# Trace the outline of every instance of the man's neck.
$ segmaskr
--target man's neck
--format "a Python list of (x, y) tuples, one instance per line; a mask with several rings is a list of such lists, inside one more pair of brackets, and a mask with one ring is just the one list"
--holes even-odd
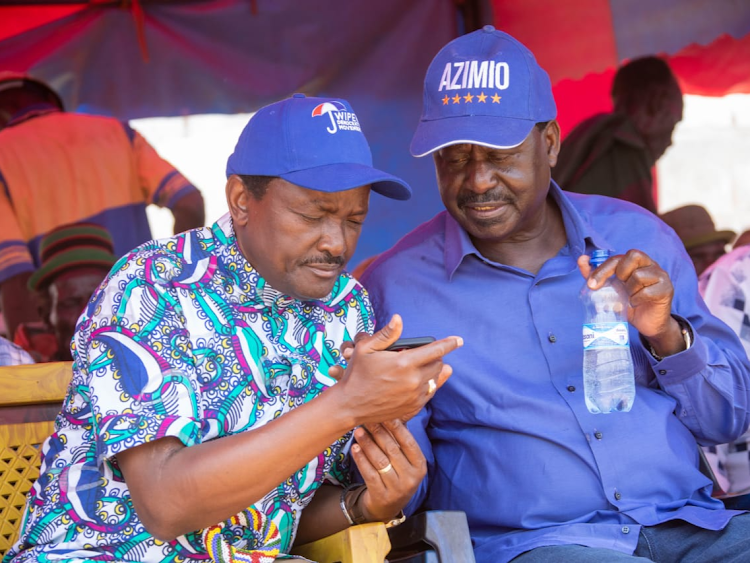
[(561, 210), (550, 194), (547, 199), (547, 204), (542, 211), (538, 229), (520, 236), (511, 236), (506, 240), (494, 242), (473, 241), (477, 249), (485, 257), (494, 262), (525, 270), (533, 274), (537, 273), (546, 261), (557, 255), (561, 248), (565, 246), (567, 238)]

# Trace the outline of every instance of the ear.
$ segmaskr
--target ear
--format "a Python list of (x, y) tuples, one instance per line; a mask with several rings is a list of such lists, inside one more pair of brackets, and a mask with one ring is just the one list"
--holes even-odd
[(548, 162), (550, 167), (554, 167), (556, 165), (560, 149), (560, 127), (555, 118), (547, 124), (545, 130), (541, 133), (546, 145)]
[(251, 196), (240, 177), (236, 175), (231, 175), (227, 181), (225, 189), (227, 203), (234, 225), (243, 226), (248, 223), (249, 215), (248, 201)]

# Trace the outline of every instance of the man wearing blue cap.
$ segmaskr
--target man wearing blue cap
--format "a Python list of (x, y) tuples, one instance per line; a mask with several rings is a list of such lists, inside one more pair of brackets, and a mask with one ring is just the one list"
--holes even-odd
[[(411, 146), (414, 156), (434, 155), (439, 190), (447, 210), (413, 231), (375, 261), (361, 278), (373, 299), (378, 322), (400, 313), (410, 336), (460, 334), (467, 344), (450, 358), (454, 375), (408, 426), (425, 454), (429, 472), (405, 512), (422, 508), (466, 511), (478, 562), (716, 561), (746, 561), (750, 548), (750, 517), (726, 510), (711, 495), (711, 482), (699, 471), (697, 443), (716, 444), (740, 436), (749, 423), (750, 364), (735, 335), (707, 311), (699, 295), (692, 265), (674, 232), (652, 214), (636, 206), (606, 197), (564, 193), (549, 177), (561, 143), (549, 78), (521, 42), (488, 26), (451, 42), (436, 55), (426, 75), (423, 114)], [(613, 274), (623, 281), (630, 294), (630, 339), (638, 389), (631, 412), (594, 415), (587, 410), (583, 394), (581, 329), (585, 315), (579, 297), (585, 279), (596, 290)], [(611, 250), (613, 256), (592, 272), (587, 258), (595, 249)]]
[[(454, 336), (417, 349), (399, 352), (385, 350), (401, 335), (402, 321), (395, 315), (376, 335), (359, 337), (356, 350), (344, 361), (340, 347), (359, 333), (373, 331), (373, 314), (365, 290), (342, 269), (354, 251), (372, 190), (394, 199), (408, 199), (411, 189), (402, 181), (372, 167), (371, 154), (355, 114), (346, 101), (296, 96), (259, 110), (245, 128), (228, 163), (226, 191), (229, 213), (210, 226), (139, 246), (116, 263), (79, 318), (73, 345), (73, 382), (52, 436), (45, 442), (41, 474), (29, 495), (21, 535), (4, 562), (108, 560), (138, 562), (197, 561), (270, 563), (289, 552), (293, 542), (305, 543), (358, 523), (379, 520), (394, 525), (425, 473), (425, 459), (400, 419), (419, 411), (451, 373), (441, 358), (462, 343)], [(350, 450), (366, 484), (349, 487), (347, 458)]]

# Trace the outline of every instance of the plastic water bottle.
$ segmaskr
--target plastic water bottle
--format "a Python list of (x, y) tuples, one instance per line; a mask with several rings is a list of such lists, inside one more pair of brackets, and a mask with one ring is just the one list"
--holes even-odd
[[(592, 290), (585, 284), (580, 294), (585, 310), (583, 329), (583, 376), (585, 403), (591, 414), (631, 411), (635, 396), (635, 388), (633, 364), (630, 349), (627, 316), (629, 301), (627, 291), (620, 280), (613, 275), (599, 290)], [(594, 250), (590, 262), (593, 269), (605, 262), (610, 254), (608, 250)]]

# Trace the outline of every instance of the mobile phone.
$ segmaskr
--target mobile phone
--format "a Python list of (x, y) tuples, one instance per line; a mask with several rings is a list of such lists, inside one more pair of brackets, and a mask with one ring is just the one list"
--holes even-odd
[(435, 338), (430, 336), (422, 336), (424, 337), (401, 338), (385, 349), (389, 351), (398, 351), (415, 348), (428, 344), (435, 341)]

